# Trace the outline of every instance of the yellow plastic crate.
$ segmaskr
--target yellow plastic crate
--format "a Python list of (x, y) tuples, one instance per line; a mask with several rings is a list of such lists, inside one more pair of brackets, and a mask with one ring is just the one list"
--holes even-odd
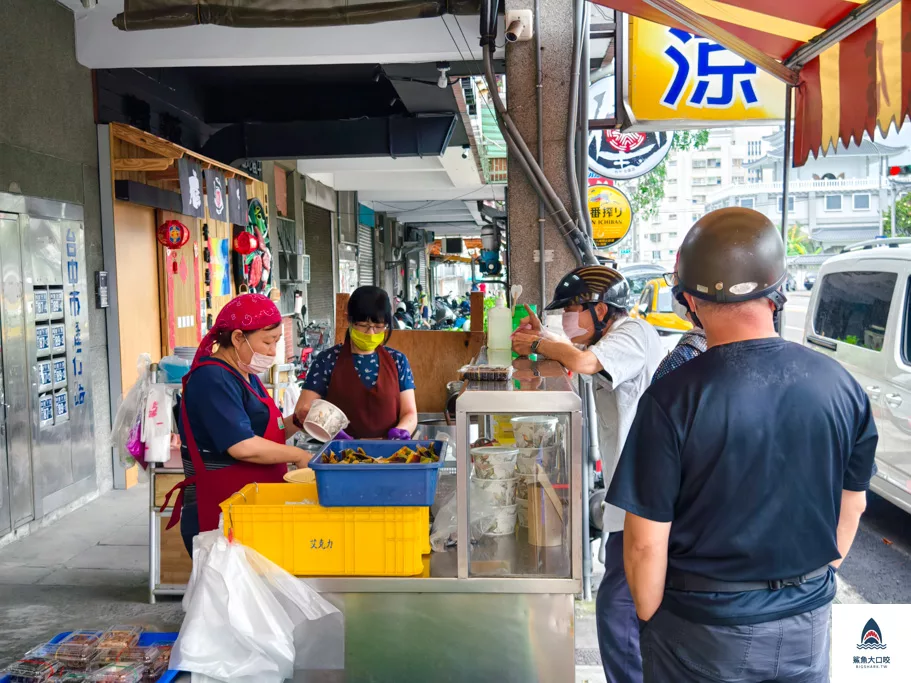
[(316, 483), (285, 483), (281, 484), (250, 484), (221, 504), (226, 536), (233, 527), (234, 536), (238, 541), (254, 549), (292, 574), (299, 576), (413, 576), (423, 572), (422, 555), (430, 552), (429, 530), (429, 507), (322, 507), (316, 504), (299, 504), (305, 500), (317, 501), (318, 497)]

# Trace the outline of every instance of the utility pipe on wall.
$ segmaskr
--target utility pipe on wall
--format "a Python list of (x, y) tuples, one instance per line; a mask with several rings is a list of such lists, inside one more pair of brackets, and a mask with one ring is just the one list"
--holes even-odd
[[(536, 78), (537, 136), (537, 161), (540, 167), (544, 168), (543, 82), (541, 27), (540, 17), (541, 13), (541, 0), (534, 0), (534, 21)], [(543, 318), (547, 302), (546, 282), (545, 237), (546, 214), (544, 200), (539, 195), (538, 202), (538, 211), (539, 279), (539, 305), (538, 314)]]

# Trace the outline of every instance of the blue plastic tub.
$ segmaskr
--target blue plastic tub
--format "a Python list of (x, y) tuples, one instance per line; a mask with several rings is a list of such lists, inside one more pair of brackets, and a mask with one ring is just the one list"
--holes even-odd
[[(144, 647), (155, 644), (172, 644), (177, 640), (178, 633), (174, 632), (145, 632), (141, 634), (138, 645)], [(173, 670), (168, 670), (158, 679), (157, 683), (172, 683), (178, 676), (181, 672)], [(58, 643), (72, 632), (64, 632), (52, 638), (49, 642), (54, 643)], [(11, 677), (4, 675), (0, 675), (0, 683), (8, 683)]]
[[(445, 457), (448, 442), (443, 441), (403, 441), (365, 440), (361, 441), (329, 441), (311, 461), (309, 466), (314, 469), (320, 505), (327, 507), (392, 507), (413, 506), (430, 507), (434, 501), (440, 468)], [(388, 457), (404, 446), (415, 449), (419, 446), (430, 447), (431, 443), (440, 457), (438, 462), (427, 464), (331, 464), (324, 461), (327, 452), (361, 448), (371, 457)]]

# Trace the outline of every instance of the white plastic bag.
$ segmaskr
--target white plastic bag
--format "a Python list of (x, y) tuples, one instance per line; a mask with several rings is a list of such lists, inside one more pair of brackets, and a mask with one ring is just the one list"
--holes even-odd
[(166, 463), (170, 458), (173, 407), (174, 401), (173, 392), (164, 385), (153, 384), (149, 387), (143, 411), (142, 432), (142, 440), (146, 446), (144, 457), (145, 462)]
[(170, 662), (170, 668), (200, 674), (194, 680), (210, 679), (235, 683), (279, 683), (292, 676), (295, 668), (313, 670), (344, 669), (344, 626), (342, 614), (312, 589), (255, 551), (237, 542), (229, 542), (220, 530), (200, 533), (194, 540), (193, 569), (183, 604), (186, 616), (173, 650)]
[(138, 379), (124, 397), (117, 411), (112, 425), (111, 440), (113, 446), (125, 450), (130, 433), (137, 421), (142, 419), (146, 399), (151, 382), (149, 371), (151, 359), (149, 354), (144, 353), (139, 356), (137, 361)]
[[(435, 516), (431, 531), (430, 538), (431, 547), (434, 552), (443, 552), (458, 543), (458, 526), (456, 493), (452, 493)], [(496, 520), (495, 502), (489, 494), (472, 484), (470, 509), (471, 513), (470, 524), (470, 534), (472, 543), (479, 541), (493, 526)]]

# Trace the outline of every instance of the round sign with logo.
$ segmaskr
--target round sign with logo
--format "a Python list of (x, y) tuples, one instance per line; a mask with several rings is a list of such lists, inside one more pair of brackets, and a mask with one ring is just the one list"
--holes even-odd
[(630, 229), (632, 221), (632, 210), (629, 200), (624, 193), (615, 187), (606, 185), (589, 186), (588, 193), (588, 207), (593, 229), (593, 238), (596, 245), (602, 248), (620, 241), (626, 236)]
[[(673, 132), (633, 132), (608, 129), (591, 131), (589, 138), (589, 168), (596, 174), (613, 180), (629, 180), (650, 172), (668, 155), (673, 137)], [(593, 119), (607, 119), (615, 116), (614, 78), (604, 76), (591, 84), (589, 108)]]

